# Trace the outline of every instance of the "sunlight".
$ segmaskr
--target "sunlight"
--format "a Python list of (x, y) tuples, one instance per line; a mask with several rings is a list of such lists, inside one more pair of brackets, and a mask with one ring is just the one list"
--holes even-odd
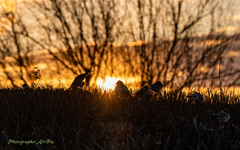
[(201, 67), (200, 70), (201, 72), (205, 72), (205, 73), (209, 71), (207, 67)]
[(17, 8), (16, 7), (16, 0), (0, 0), (0, 9), (2, 9), (7, 12), (16, 12)]
[(230, 57), (234, 57), (238, 56), (238, 53), (239, 52), (235, 51), (232, 50), (228, 52), (228, 54)]
[(232, 20), (234, 20), (239, 21), (240, 19), (240, 14), (236, 14), (232, 16)]
[(223, 42), (220, 40), (207, 40), (203, 42), (205, 43), (204, 44), (208, 46), (213, 45), (221, 44)]
[(168, 72), (167, 75), (167, 77), (170, 77), (174, 75), (174, 73), (172, 72)]
[(119, 80), (123, 81), (124, 84), (125, 82), (125, 80), (120, 78), (111, 77), (107, 76), (105, 80), (105, 83), (103, 79), (98, 79), (97, 81), (97, 85), (99, 85), (101, 87), (105, 88), (109, 90), (110, 89), (114, 89), (115, 87), (115, 83)]
[(217, 64), (216, 67), (217, 69), (221, 69), (225, 66)]
[(230, 26), (224, 27), (223, 27), (215, 29), (216, 32), (220, 32), (229, 31), (236, 31), (237, 29), (237, 27), (229, 25)]
[(182, 70), (181, 72), (180, 70), (178, 73), (178, 76), (182, 76), (183, 74)]
[(126, 44), (131, 47), (132, 46), (138, 46), (144, 44), (144, 41), (139, 41), (135, 42), (130, 42)]

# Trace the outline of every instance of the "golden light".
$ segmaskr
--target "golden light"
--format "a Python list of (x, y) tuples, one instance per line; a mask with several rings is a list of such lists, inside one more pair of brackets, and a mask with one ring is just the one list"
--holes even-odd
[(204, 44), (209, 46), (212, 45), (221, 44), (223, 42), (220, 40), (208, 40), (204, 41)]
[(208, 68), (206, 67), (201, 67), (200, 70), (202, 72), (208, 72)]
[(98, 79), (97, 81), (97, 85), (99, 85), (101, 87), (105, 88), (109, 90), (110, 89), (114, 89), (116, 85), (115, 83), (119, 80), (121, 80), (124, 84), (125, 82), (125, 80), (120, 78), (111, 77), (107, 76), (105, 80), (105, 83), (103, 79)]
[(178, 73), (178, 76), (182, 76), (183, 74), (182, 70), (181, 72), (180, 70)]
[(218, 69), (222, 69), (223, 67), (223, 65), (221, 65), (217, 64), (216, 67)]
[(17, 8), (16, 7), (16, 0), (0, 0), (0, 8), (7, 12), (16, 12)]
[(232, 20), (236, 20), (239, 21), (240, 19), (240, 14), (236, 14), (232, 16)]
[(144, 41), (139, 41), (135, 42), (130, 42), (126, 44), (131, 47), (132, 46), (138, 46), (144, 44)]
[(232, 50), (228, 52), (228, 54), (230, 57), (234, 57), (238, 56), (238, 53), (239, 52), (235, 51)]
[(168, 72), (167, 75), (167, 77), (170, 77), (174, 75), (174, 73), (172, 72)]
[(236, 31), (237, 29), (237, 27), (229, 25), (229, 26), (215, 29), (216, 32), (220, 32), (229, 31)]

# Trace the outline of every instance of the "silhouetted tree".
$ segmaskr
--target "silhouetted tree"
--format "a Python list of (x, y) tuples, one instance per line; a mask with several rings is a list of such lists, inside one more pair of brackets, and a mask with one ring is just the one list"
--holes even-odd
[[(125, 60), (133, 70), (133, 74), (140, 76), (140, 81), (142, 86), (146, 83), (151, 84), (157, 80), (160, 80), (164, 82), (165, 86), (172, 86), (176, 84), (181, 88), (196, 85), (206, 85), (206, 82), (210, 80), (216, 83), (219, 78), (219, 68), (217, 67), (222, 59), (222, 65), (228, 63), (228, 67), (233, 67), (234, 63), (229, 63), (229, 61), (234, 62), (230, 57), (224, 57), (230, 50), (229, 46), (230, 46), (237, 36), (237, 34), (227, 34), (227, 32), (219, 32), (219, 29), (227, 26), (226, 22), (224, 22), (229, 16), (223, 14), (228, 14), (235, 9), (230, 10), (230, 7), (226, 8), (226, 6), (233, 6), (232, 2), (226, 3), (220, 0), (215, 0), (211, 1), (205, 0), (192, 2), (187, 0), (179, 1), (166, 0), (160, 1), (148, 0), (132, 0), (130, 5), (133, 6), (129, 10), (132, 14), (136, 14), (137, 17), (129, 20), (129, 25), (130, 37), (129, 41), (133, 41), (134, 44), (127, 46), (123, 52)], [(220, 69), (221, 78), (227, 79), (227, 77), (232, 77), (233, 73), (227, 69)], [(232, 79), (232, 83), (229, 82), (224, 85), (228, 86), (238, 81), (239, 77)], [(235, 75), (240, 76), (238, 68), (234, 72)], [(127, 54), (132, 56), (125, 57)]]
[(30, 53), (32, 52), (32, 49), (34, 46), (30, 39), (23, 38), (22, 33), (28, 34), (28, 32), (19, 14), (15, 12), (17, 10), (9, 9), (9, 7), (11, 8), (14, 6), (8, 7), (6, 6), (9, 4), (5, 4), (6, 8), (1, 7), (0, 20), (1, 18), (0, 27), (1, 31), (0, 40), (0, 65), (7, 80), (10, 80), (12, 85), (16, 86), (17, 83), (15, 81), (26, 83), (28, 83), (28, 81), (32, 81), (34, 80), (31, 71), (29, 71), (30, 67), (33, 63), (33, 61), (30, 57)]
[[(45, 39), (41, 40), (32, 37), (31, 35), (23, 34), (37, 44), (40, 45), (42, 49), (47, 49), (49, 53), (67, 69), (76, 75), (82, 72), (88, 72), (93, 69), (97, 78), (102, 69), (104, 63), (111, 61), (112, 53), (112, 44), (118, 37), (119, 32), (118, 31), (119, 24), (124, 18), (124, 14), (120, 13), (121, 7), (116, 0), (99, 1), (87, 0), (80, 1), (74, 0), (51, 0), (49, 1), (35, 1), (31, 3), (26, 3), (26, 5), (38, 22), (42, 29), (42, 33)], [(86, 78), (87, 83), (88, 85), (91, 77), (91, 75)], [(47, 20), (42, 23), (40, 18), (44, 18)], [(57, 50), (59, 52), (55, 53), (51, 50)]]
[[(20, 80), (24, 82), (31, 78), (31, 73), (27, 70), (36, 60), (30, 57), (29, 52), (44, 49), (52, 56), (52, 60), (56, 61), (56, 65), (59, 73), (64, 69), (76, 75), (94, 70), (94, 75), (87, 76), (87, 85), (93, 76), (95, 80), (100, 76), (104, 78), (107, 74), (114, 75), (118, 74), (126, 77), (130, 76), (140, 78), (141, 85), (154, 83), (158, 80), (163, 81), (165, 86), (172, 86), (176, 84), (181, 88), (198, 84), (205, 85), (210, 80), (215, 83), (218, 81), (226, 85), (236, 84), (239, 80), (239, 69), (234, 67), (234, 58), (227, 56), (231, 45), (236, 45), (235, 42), (239, 36), (228, 32), (224, 32), (225, 27), (231, 25), (231, 21), (225, 21), (233, 15), (235, 8), (234, 1), (225, 2), (222, 0), (201, 0), (197, 1), (185, 0), (132, 0), (128, 1), (114, 0), (84, 0), (80, 1), (76, 0), (60, 0), (36, 1), (21, 3), (19, 11), (1, 13), (10, 23), (10, 29), (6, 29), (2, 26), (3, 33), (0, 35), (1, 53), (1, 65), (7, 78), (14, 84), (15, 77), (7, 70), (7, 66), (20, 66), (18, 71), (15, 67), (15, 72)], [(4, 60), (8, 56), (13, 57), (15, 61), (10, 62)], [(231, 78), (232, 83), (230, 83), (229, 78)], [(23, 75), (26, 71), (27, 76)], [(223, 67), (219, 69), (218, 65)]]

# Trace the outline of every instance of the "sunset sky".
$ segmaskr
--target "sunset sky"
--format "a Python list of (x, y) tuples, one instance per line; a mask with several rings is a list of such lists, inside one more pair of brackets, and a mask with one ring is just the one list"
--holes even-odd
[[(39, 22), (44, 23), (51, 22), (51, 19), (46, 17), (41, 14), (36, 13), (35, 15), (40, 19), (38, 20), (32, 16), (30, 12), (24, 3), (31, 3), (31, 0), (0, 0), (0, 4), (1, 8), (8, 12), (18, 12), (24, 18), (20, 18), (24, 21), (23, 22), (30, 26), (34, 37), (38, 37), (40, 39), (44, 39), (44, 35), (42, 34), (40, 29), (37, 27)], [(221, 0), (225, 4), (223, 8), (227, 10), (226, 13), (222, 14), (221, 16), (224, 21), (221, 20), (220, 25), (214, 29), (214, 32), (219, 33), (226, 31), (231, 34), (235, 33), (240, 31), (240, 8), (240, 0)], [(116, 81), (120, 79), (127, 83), (135, 82), (137, 79), (137, 77), (134, 79), (130, 77), (125, 79), (121, 76), (117, 76), (113, 77), (108, 76), (104, 78), (106, 79), (100, 78), (97, 80), (97, 84), (103, 86), (107, 88), (113, 88)], [(195, 27), (197, 32), (194, 36), (200, 36), (205, 35), (209, 33), (209, 28), (205, 28), (210, 25), (209, 18), (206, 17), (206, 19), (203, 19), (197, 27)], [(190, 8), (197, 0), (185, 0), (184, 3), (183, 8), (189, 8), (188, 11), (190, 12), (185, 12), (186, 18), (182, 17), (182, 22), (188, 19), (188, 14), (193, 13), (195, 8)], [(4, 17), (0, 16), (0, 26), (1, 28), (11, 29), (8, 21)], [(236, 58), (240, 59), (239, 52), (235, 51), (236, 50), (232, 50), (228, 52), (227, 56)], [(134, 46), (143, 44), (145, 41), (136, 40), (138, 41), (128, 41), (126, 44), (129, 46)], [(211, 40), (207, 40), (201, 44), (207, 45), (211, 45), (215, 43), (221, 43), (220, 39), (219, 41)], [(171, 40), (173, 39), (172, 31), (170, 29), (166, 29), (167, 33), (166, 34), (168, 39)], [(48, 68), (47, 63), (42, 63), (36, 64), (43, 70)], [(37, 46), (34, 50), (35, 55), (40, 52), (36, 51), (43, 51), (41, 53), (46, 53), (46, 50), (41, 49)], [(62, 79), (62, 83), (69, 85), (72, 79), (68, 81), (67, 79)], [(202, 66), (200, 71), (204, 72), (209, 71), (207, 67)], [(181, 71), (178, 71), (177, 76), (182, 76), (185, 74)], [(116, 41), (115, 45), (117, 45), (124, 41)], [(54, 78), (55, 83), (58, 83), (58, 77)], [(134, 15), (137, 15), (135, 11), (130, 17), (134, 18)], [(132, 21), (134, 26), (134, 19), (126, 20), (130, 22)], [(7, 67), (7, 71), (11, 71), (12, 67)], [(52, 79), (45, 79), (48, 83), (52, 81)], [(93, 40), (88, 42), (94, 45)], [(168, 75), (171, 76), (173, 72), (169, 72)], [(122, 0), (121, 3), (122, 4), (127, 1)], [(160, 31), (161, 26), (159, 26), (159, 33), (162, 34)], [(129, 8), (136, 6), (132, 4)], [(123, 28), (127, 28), (129, 26), (122, 26)], [(16, 21), (18, 19), (12, 18)], [(2, 34), (2, 29), (1, 30), (0, 34)], [(8, 60), (12, 60), (9, 57)], [(1, 76), (4, 73), (0, 73)], [(60, 48), (65, 48), (64, 46)], [(218, 20), (215, 21), (218, 22)], [(37, 0), (40, 1), (42, 0)], [(220, 67), (221, 69), (221, 64)], [(35, 66), (30, 66), (33, 67)], [(215, 66), (218, 67), (220, 66)]]

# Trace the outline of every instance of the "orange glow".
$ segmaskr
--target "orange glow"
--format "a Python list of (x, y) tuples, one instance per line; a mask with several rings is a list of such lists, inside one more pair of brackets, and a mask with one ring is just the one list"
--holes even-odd
[(180, 70), (178, 73), (178, 76), (182, 76), (183, 74), (182, 70), (181, 72)]
[(221, 65), (217, 64), (216, 67), (218, 70), (220, 66), (220, 69), (224, 68), (223, 67), (223, 65)]
[(109, 90), (110, 89), (114, 89), (115, 87), (115, 83), (119, 80), (121, 80), (124, 84), (125, 82), (125, 80), (121, 78), (109, 77), (108, 75), (105, 80), (105, 83), (103, 79), (98, 79), (97, 81), (97, 85), (99, 85), (101, 87), (105, 88)]
[(234, 57), (238, 56), (238, 52), (236, 51), (232, 51), (232, 50), (228, 52), (228, 55), (232, 57)]
[(17, 21), (17, 19), (12, 15), (8, 15), (8, 17), (12, 22), (16, 23)]
[(208, 72), (208, 68), (204, 67), (201, 67), (200, 70), (202, 72)]
[(126, 44), (129, 46), (136, 46), (144, 44), (144, 41), (138, 41), (136, 42), (130, 42)]
[[(198, 88), (192, 87), (193, 88), (188, 89), (190, 88), (184, 88), (181, 90), (187, 93), (190, 93), (194, 91), (202, 91), (201, 92), (204, 96), (208, 91), (209, 90), (212, 92), (210, 93), (215, 93), (215, 92), (219, 94), (221, 92), (220, 88), (214, 88), (206, 87), (202, 87), (198, 90), (196, 89)], [(229, 94), (234, 91), (235, 94), (238, 95), (240, 94), (240, 88), (238, 87), (234, 87), (226, 88), (228, 87), (223, 87), (222, 89), (224, 93)], [(163, 89), (168, 89), (166, 88), (165, 88)], [(171, 90), (170, 87), (169, 90)]]
[(7, 12), (16, 12), (16, 0), (0, 0), (0, 9), (2, 9)]
[(173, 41), (174, 39), (174, 37), (172, 36), (168, 38), (169, 41)]
[(167, 75), (167, 77), (170, 77), (174, 75), (174, 73), (172, 72), (168, 72)]
[(26, 2), (39, 1), (37, 2), (44, 1), (49, 1), (47, 0), (18, 0), (16, 1), (21, 3), (22, 1), (22, 3)]
[(234, 20), (239, 21), (240, 19), (240, 14), (236, 14), (232, 16), (232, 20)]
[(91, 42), (90, 45), (95, 46), (95, 42)]
[(237, 27), (233, 26), (228, 25), (230, 26), (219, 28), (218, 28), (214, 31), (218, 32), (231, 31), (236, 31), (237, 29)]
[(206, 45), (210, 46), (211, 45), (219, 44), (223, 41), (219, 40), (207, 40), (203, 43)]
[[(44, 63), (38, 63), (40, 64), (35, 64), (34, 67), (38, 66), (38, 67), (42, 69), (46, 69), (47, 67), (48, 66)], [(33, 68), (33, 66), (30, 67)]]

